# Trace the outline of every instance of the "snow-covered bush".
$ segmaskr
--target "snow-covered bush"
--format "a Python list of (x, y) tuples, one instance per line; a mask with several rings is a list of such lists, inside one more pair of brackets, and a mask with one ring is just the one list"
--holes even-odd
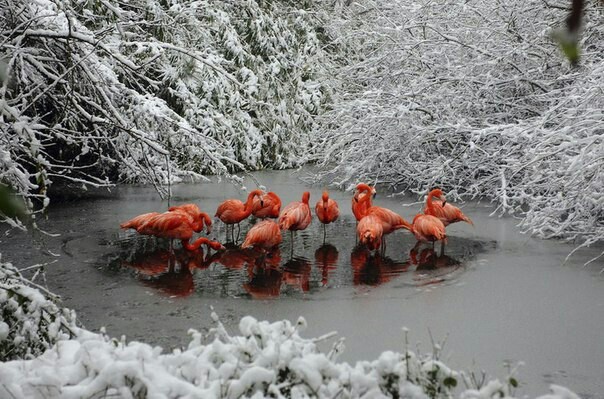
[(397, 191), (409, 190), (422, 195), (435, 185), (445, 188), (452, 199), (462, 196), (492, 198), (503, 212), (522, 212), (525, 217), (521, 226), (542, 237), (561, 237), (589, 244), (604, 239), (604, 61), (604, 5), (600, 2), (586, 3), (581, 47), (584, 53), (579, 68), (571, 69), (548, 34), (566, 19), (568, 2), (474, 0), (461, 2), (449, 0), (387, 1), (354, 2), (342, 9), (341, 18), (335, 18), (328, 33), (343, 50), (346, 59), (335, 60), (342, 66), (338, 75), (342, 88), (335, 93), (331, 111), (325, 114), (318, 137), (317, 158), (328, 171), (318, 177), (335, 176), (337, 185), (347, 186), (360, 180), (378, 181), (392, 186)]
[(56, 297), (49, 293), (43, 294), (34, 283), (24, 278), (21, 274), (12, 264), (0, 262), (0, 361), (6, 361), (12, 359), (21, 359), (39, 355), (60, 340), (69, 339), (77, 329), (75, 312), (59, 307), (55, 302)]
[(9, 186), (21, 196), (48, 201), (47, 189), (53, 182), (62, 181), (78, 186), (105, 186), (117, 181), (155, 183), (161, 193), (166, 191), (160, 184), (189, 177), (198, 178), (203, 174), (229, 174), (236, 170), (291, 167), (304, 161), (309, 131), (328, 98), (328, 91), (316, 78), (326, 63), (317, 33), (321, 20), (300, 7), (311, 5), (284, 1), (187, 1), (137, 0), (126, 2), (107, 0), (0, 0), (0, 124), (0, 183)]

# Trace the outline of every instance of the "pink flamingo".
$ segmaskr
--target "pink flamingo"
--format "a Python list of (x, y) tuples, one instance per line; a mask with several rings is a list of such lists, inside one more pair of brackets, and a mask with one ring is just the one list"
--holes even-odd
[[(424, 212), (427, 215), (431, 215), (437, 217), (446, 226), (452, 223), (463, 221), (473, 225), (473, 223), (470, 218), (463, 214), (463, 213), (459, 208), (454, 206), (447, 202), (442, 190), (438, 189), (433, 189), (428, 195)], [(435, 198), (438, 201), (434, 201)]]
[(322, 198), (316, 204), (315, 208), (315, 212), (318, 218), (323, 225), (324, 235), (323, 239), (325, 242), (326, 229), (326, 225), (333, 222), (337, 220), (339, 216), (339, 210), (338, 203), (334, 200), (330, 198), (327, 191), (322, 192)]
[(252, 215), (258, 218), (278, 218), (279, 216), (281, 205), (281, 200), (277, 194), (273, 192), (269, 192), (259, 197), (254, 197), (252, 208)]
[(269, 250), (279, 245), (282, 241), (281, 231), (277, 223), (271, 220), (265, 220), (256, 224), (249, 230), (241, 247), (243, 249), (252, 247), (261, 248), (265, 250)]
[(200, 220), (202, 221), (200, 230), (196, 231), (197, 232), (201, 231), (205, 223), (206, 229), (206, 234), (210, 234), (212, 226), (212, 221), (210, 217), (207, 213), (201, 211), (199, 207), (195, 204), (190, 203), (176, 206), (169, 207), (168, 211), (173, 212), (183, 212), (190, 215), (194, 220)]
[(311, 222), (311, 213), (309, 205), (310, 193), (308, 192), (303, 192), (302, 201), (296, 201), (292, 202), (285, 207), (279, 216), (278, 223), (281, 230), (290, 230), (292, 241), (292, 252), (293, 250), (293, 231), (306, 229)]
[(180, 212), (166, 212), (154, 216), (147, 220), (138, 227), (137, 232), (143, 235), (150, 235), (158, 237), (163, 237), (173, 239), (179, 239), (186, 250), (193, 251), (197, 249), (202, 245), (206, 244), (214, 248), (223, 249), (221, 244), (211, 241), (204, 237), (199, 238), (192, 243), (188, 243), (197, 229), (202, 230), (199, 226), (201, 219), (197, 223), (191, 223), (191, 216)]
[[(258, 189), (249, 193), (246, 203), (236, 199), (228, 199), (221, 203), (217, 209), (215, 216), (217, 217), (228, 226), (237, 224), (240, 229), (239, 223), (251, 215), (252, 209), (253, 198), (263, 195), (263, 191)], [(234, 227), (233, 225), (232, 235), (234, 235)], [(238, 231), (237, 239), (239, 235), (239, 230)], [(234, 242), (236, 240), (232, 237)], [(228, 237), (228, 230), (227, 235)]]
[[(375, 188), (368, 185), (364, 183), (359, 183), (356, 187), (355, 192), (351, 201), (351, 206), (353, 214), (358, 223), (366, 213), (367, 209), (372, 206), (371, 198), (376, 196), (376, 192)], [(370, 197), (367, 202), (362, 201), (360, 200), (366, 196)]]

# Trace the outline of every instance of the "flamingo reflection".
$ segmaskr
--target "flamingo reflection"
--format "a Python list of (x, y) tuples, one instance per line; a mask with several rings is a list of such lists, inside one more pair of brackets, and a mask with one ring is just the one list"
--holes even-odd
[(409, 266), (409, 262), (397, 262), (390, 258), (377, 253), (373, 253), (363, 245), (357, 245), (351, 253), (351, 264), (353, 268), (353, 281), (354, 285), (366, 285), (377, 286), (387, 282), (395, 278), (402, 273), (408, 270)]
[(284, 282), (288, 285), (299, 289), (303, 292), (308, 292), (310, 289), (311, 262), (307, 259), (302, 257), (293, 257), (283, 265), (283, 276)]
[(208, 260), (209, 263), (218, 263), (226, 267), (226, 268), (235, 270), (242, 269), (247, 264), (251, 264), (260, 256), (259, 252), (252, 249), (242, 249), (231, 243), (227, 243), (224, 251), (217, 252), (211, 256)]
[(136, 270), (140, 278), (145, 285), (155, 288), (167, 295), (177, 297), (184, 297), (190, 295), (194, 290), (193, 271), (196, 269), (206, 269), (211, 263), (209, 253), (204, 254), (204, 251), (200, 250), (190, 252), (183, 249), (179, 250), (161, 249), (154, 251), (135, 255), (131, 261), (121, 261), (122, 267), (128, 267)]
[(461, 268), (461, 262), (441, 252), (439, 255), (433, 248), (426, 248), (418, 252), (415, 247), (410, 253), (410, 262), (416, 265), (414, 280), (418, 285), (426, 285), (439, 283), (450, 279), (452, 273)]
[(253, 263), (248, 265), (249, 281), (242, 286), (250, 295), (253, 299), (261, 299), (274, 298), (280, 295), (281, 286), (283, 278), (283, 274), (279, 267), (281, 260), (280, 250), (278, 248), (267, 253), (262, 253), (255, 259)]
[(322, 275), (322, 281), (321, 279), (322, 286), (326, 286), (328, 282), (330, 272), (336, 269), (339, 255), (338, 251), (336, 247), (330, 244), (324, 244), (315, 251), (315, 265), (322, 270)]

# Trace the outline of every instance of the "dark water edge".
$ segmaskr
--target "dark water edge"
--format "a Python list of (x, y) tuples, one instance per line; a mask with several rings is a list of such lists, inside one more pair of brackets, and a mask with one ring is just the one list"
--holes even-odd
[[(401, 231), (390, 236), (384, 257), (371, 255), (356, 247), (349, 192), (332, 191), (343, 212), (340, 221), (328, 227), (325, 245), (321, 228), (315, 219), (308, 230), (297, 234), (292, 254), (287, 234), (278, 255), (259, 261), (232, 248), (219, 260), (206, 255), (190, 256), (178, 252), (171, 258), (165, 243), (118, 230), (119, 223), (141, 213), (166, 210), (168, 202), (159, 200), (152, 187), (125, 186), (86, 195), (51, 207), (48, 220), (38, 221), (43, 230), (62, 235), (54, 237), (11, 231), (0, 237), (1, 258), (22, 267), (48, 262), (45, 275), (49, 288), (63, 296), (64, 305), (75, 309), (85, 326), (94, 330), (104, 325), (112, 336), (122, 335), (168, 348), (187, 344), (189, 327), (207, 331), (211, 326), (211, 305), (230, 331), (236, 332), (239, 319), (246, 314), (265, 320), (295, 319), (302, 314), (308, 321), (307, 337), (316, 336), (335, 330), (346, 339), (346, 350), (340, 360), (374, 359), (383, 350), (403, 350), (402, 326), (410, 328), (410, 341), (418, 344), (422, 352), (430, 351), (430, 334), (438, 340), (448, 336), (444, 352), (449, 366), (460, 369), (486, 370), (492, 375), (505, 376), (504, 361), (525, 361), (518, 379), (525, 384), (519, 392), (533, 396), (545, 393), (550, 382), (564, 385), (585, 397), (604, 398), (604, 347), (602, 339), (604, 328), (604, 279), (601, 260), (586, 267), (582, 264), (603, 250), (599, 248), (584, 249), (563, 263), (574, 246), (556, 241), (542, 241), (519, 233), (512, 218), (489, 217), (492, 207), (484, 203), (465, 204), (463, 209), (477, 225), (452, 225), (448, 230), (450, 241), (441, 259), (438, 251), (412, 254), (413, 238)], [(212, 215), (219, 202), (227, 198), (245, 198), (245, 192), (225, 181), (193, 185), (175, 185), (171, 204), (193, 202)], [(255, 173), (261, 183), (281, 195), (284, 203), (299, 199), (303, 190), (311, 190), (311, 205), (315, 203), (324, 187), (306, 187), (292, 171)], [(380, 192), (375, 203), (388, 207), (409, 218), (422, 207), (405, 198), (389, 198)], [(212, 236), (223, 240), (225, 230), (218, 222)]]

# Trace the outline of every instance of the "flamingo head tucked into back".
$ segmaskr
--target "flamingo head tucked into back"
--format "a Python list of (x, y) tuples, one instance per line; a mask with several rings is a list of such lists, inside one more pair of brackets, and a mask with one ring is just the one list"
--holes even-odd
[(302, 196), (302, 201), (303, 203), (308, 205), (309, 203), (310, 197), (310, 193), (311, 192), (305, 191)]
[[(368, 193), (374, 198), (375, 198), (377, 193), (375, 188), (368, 185), (364, 183), (359, 183), (356, 187), (356, 193), (359, 194), (364, 192)], [(356, 201), (358, 202), (358, 198), (355, 194)]]
[(440, 205), (444, 206), (446, 203), (446, 198), (444, 194), (441, 189), (432, 189), (428, 195), (430, 197), (435, 198), (441, 201), (442, 204)]
[(327, 207), (329, 199), (329, 196), (327, 191), (323, 191), (322, 196), (322, 205), (325, 212), (327, 212)]
[(379, 249), (381, 245), (381, 237), (377, 234), (374, 233), (376, 232), (369, 231), (365, 231), (362, 236), (360, 242), (361, 240), (361, 243), (366, 245), (368, 249), (373, 250)]

